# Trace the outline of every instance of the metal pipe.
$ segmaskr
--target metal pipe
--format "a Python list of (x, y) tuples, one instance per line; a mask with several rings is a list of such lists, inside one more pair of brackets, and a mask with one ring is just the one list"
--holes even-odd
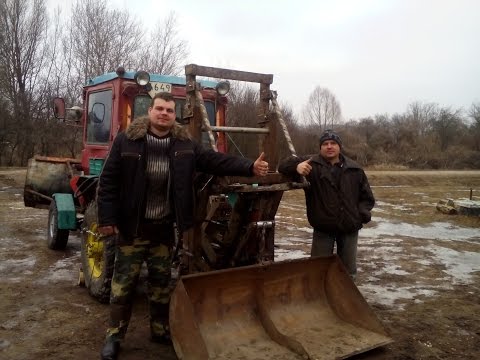
[[(296, 152), (292, 141), (290, 136), (285, 122), (279, 108), (277, 100), (276, 101), (277, 96), (277, 92), (275, 91), (271, 91), (271, 101), (278, 120), (282, 128), (289, 149), (292, 155), (292, 156), (296, 156)], [(302, 183), (306, 186), (309, 186), (309, 183), (305, 177), (306, 176), (301, 176)]]
[(277, 93), (276, 91), (272, 91), (271, 101), (278, 120), (281, 126), (286, 139), (287, 144), (290, 151), (292, 155), (296, 155), (296, 152), (292, 141), (290, 136), (285, 122), (281, 113), (276, 99), (277, 97)]
[(45, 199), (48, 200), (52, 201), (54, 199), (51, 197), (49, 197), (45, 195), (31, 189), (24, 189), (24, 191), (28, 192), (35, 195)]

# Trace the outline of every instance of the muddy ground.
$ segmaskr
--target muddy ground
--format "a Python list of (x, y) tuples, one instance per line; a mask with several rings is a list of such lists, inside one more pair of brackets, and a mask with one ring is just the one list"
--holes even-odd
[[(472, 187), (475, 199), (480, 200), (480, 171), (456, 172), (372, 172), (368, 175), (378, 202), (373, 214), (373, 221), (360, 232), (358, 259), (359, 273), (357, 281), (358, 287), (395, 342), (356, 357), (358, 359), (480, 359), (480, 218), (446, 215), (435, 211), (435, 203), (441, 198), (467, 198)], [(25, 169), (0, 169), (0, 359), (98, 359), (107, 323), (108, 306), (99, 304), (89, 297), (86, 290), (76, 285), (78, 274), (80, 249), (79, 234), (72, 233), (66, 251), (57, 252), (48, 249), (46, 245), (47, 211), (23, 207), (22, 193)], [(308, 256), (311, 232), (305, 217), (303, 194), (300, 190), (285, 194), (277, 218), (278, 259)], [(132, 320), (120, 359), (148, 359), (172, 360), (176, 358), (172, 348), (150, 343), (145, 295), (139, 289)]]

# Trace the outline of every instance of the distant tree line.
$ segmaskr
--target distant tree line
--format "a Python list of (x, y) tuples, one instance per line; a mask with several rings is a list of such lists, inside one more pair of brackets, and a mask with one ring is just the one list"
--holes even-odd
[[(113, 71), (121, 64), (128, 70), (144, 69), (148, 71), (170, 75), (182, 75), (188, 52), (188, 44), (178, 36), (176, 18), (173, 12), (155, 22), (159, 25), (148, 32), (136, 18), (126, 11), (112, 8), (107, 0), (76, 0), (65, 15), (58, 9), (49, 16), (45, 0), (0, 0), (0, 166), (24, 166), (33, 155), (78, 157), (81, 149), (81, 127), (55, 120), (52, 111), (52, 99), (57, 96), (63, 97), (69, 107), (82, 104), (82, 87), (88, 79), (103, 73)], [(282, 103), (282, 112), (297, 152), (301, 154), (318, 153), (318, 136), (325, 128), (334, 128), (343, 137), (345, 153), (367, 167), (454, 168), (480, 168), (480, 102), (475, 103), (468, 109), (454, 109), (436, 104), (415, 102), (409, 105), (403, 114), (384, 114), (348, 121), (343, 119), (339, 101), (329, 89), (318, 86), (310, 95), (301, 115), (297, 117), (288, 103)], [(256, 126), (258, 119), (259, 91), (251, 87), (235, 84), (229, 96), (228, 125)], [(229, 151), (253, 158), (259, 154), (255, 136), (234, 134), (229, 137)], [(283, 135), (280, 131), (277, 135), (280, 158), (290, 154)]]
[[(408, 105), (406, 111), (400, 114), (382, 114), (355, 120), (342, 120), (340, 104), (335, 96), (326, 88), (317, 87), (310, 95), (301, 117), (297, 118), (288, 104), (282, 104), (282, 112), (295, 148), (298, 154), (313, 154), (319, 151), (319, 135), (326, 129), (333, 129), (341, 135), (344, 145), (343, 152), (365, 167), (388, 168), (447, 169), (480, 169), (480, 102), (473, 103), (469, 109), (454, 109), (431, 103), (414, 102)], [(258, 102), (258, 91), (252, 88), (234, 88), (235, 93), (231, 98), (229, 114), (232, 122), (243, 126), (254, 126), (257, 112), (255, 103)], [(231, 139), (230, 151), (235, 152), (239, 148), (247, 149), (249, 140), (238, 137)], [(283, 134), (278, 135), (279, 150), (281, 158), (289, 155)], [(256, 148), (248, 154), (254, 156)]]

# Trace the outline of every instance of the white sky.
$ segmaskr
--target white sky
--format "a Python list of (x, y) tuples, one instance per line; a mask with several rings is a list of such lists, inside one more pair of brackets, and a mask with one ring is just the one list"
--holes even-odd
[[(203, 0), (110, 0), (111, 5), (121, 9), (128, 9), (137, 15), (145, 26), (160, 21), (171, 11), (176, 11), (180, 36), (189, 43), (190, 57), (185, 63), (231, 68), (239, 70), (274, 74), (273, 89), (278, 91), (280, 102), (290, 104), (298, 117), (312, 90), (317, 86), (326, 87), (335, 94), (341, 105), (344, 118), (348, 119), (384, 113), (400, 113), (405, 111), (409, 103), (414, 101), (433, 102), (446, 106), (469, 108), (472, 102), (480, 101), (480, 0), (299, 0), (295, 1), (279, 0)], [(61, 4), (68, 4), (73, 0), (62, 0)], [(54, 4), (61, 1), (49, 0)]]

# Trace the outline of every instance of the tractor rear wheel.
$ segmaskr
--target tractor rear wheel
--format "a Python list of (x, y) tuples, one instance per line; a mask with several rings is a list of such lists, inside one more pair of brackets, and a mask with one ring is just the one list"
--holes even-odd
[(98, 224), (97, 217), (97, 206), (94, 200), (88, 206), (85, 212), (82, 228), (81, 255), (83, 273), (86, 287), (88, 288), (90, 295), (102, 303), (108, 303), (110, 294), (111, 284), (115, 254), (115, 237), (100, 237), (97, 231)]
[(69, 229), (58, 229), (58, 211), (56, 203), (54, 199), (50, 203), (48, 219), (47, 244), (48, 248), (55, 250), (64, 250), (67, 244), (69, 233)]

